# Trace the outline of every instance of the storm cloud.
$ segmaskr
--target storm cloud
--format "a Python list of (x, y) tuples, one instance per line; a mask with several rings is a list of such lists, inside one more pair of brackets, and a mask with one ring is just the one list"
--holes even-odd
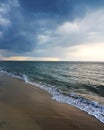
[[(103, 36), (104, 33), (102, 27), (100, 27), (104, 21), (103, 12), (104, 14), (104, 1), (102, 0), (47, 0), (40, 0), (36, 1), (32, 0), (1, 0), (0, 3), (0, 49), (1, 55), (7, 57), (15, 55), (16, 56), (34, 56), (38, 57), (51, 56), (55, 56), (59, 57), (58, 51), (55, 50), (59, 49), (59, 53), (64, 47), (62, 55), (64, 55), (65, 48), (70, 48), (70, 47), (86, 43), (95, 42), (95, 41), (100, 42), (98, 41), (103, 42), (104, 41)], [(49, 53), (51, 48), (52, 48), (54, 53), (55, 54)], [(98, 16), (102, 14), (102, 18)], [(96, 39), (96, 35), (98, 36)]]

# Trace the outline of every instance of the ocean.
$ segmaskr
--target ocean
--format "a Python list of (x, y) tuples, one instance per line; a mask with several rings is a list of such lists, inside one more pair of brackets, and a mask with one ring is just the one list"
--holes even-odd
[(28, 61), (21, 61), (23, 62), (17, 61), (0, 61), (0, 72), (16, 78), (19, 78), (25, 81), (25, 82), (41, 88), (47, 91), (52, 95), (52, 99), (54, 99), (57, 101), (69, 104), (74, 106), (82, 110), (95, 117), (103, 123), (104, 123), (104, 63), (102, 62), (60, 62), (54, 62)]

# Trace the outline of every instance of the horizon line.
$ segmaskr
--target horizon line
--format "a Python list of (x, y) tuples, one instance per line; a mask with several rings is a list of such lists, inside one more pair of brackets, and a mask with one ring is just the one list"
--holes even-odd
[(0, 62), (104, 62), (104, 61), (92, 61), (88, 60), (90, 61), (86, 61), (74, 60), (66, 60), (54, 61), (55, 60), (52, 61), (48, 60), (50, 61), (46, 60), (47, 61), (43, 60), (0, 60)]

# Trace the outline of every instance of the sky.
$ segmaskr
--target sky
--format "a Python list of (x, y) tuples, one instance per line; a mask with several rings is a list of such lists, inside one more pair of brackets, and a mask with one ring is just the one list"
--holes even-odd
[(0, 60), (25, 60), (54, 61), (104, 61), (104, 0), (0, 0)]

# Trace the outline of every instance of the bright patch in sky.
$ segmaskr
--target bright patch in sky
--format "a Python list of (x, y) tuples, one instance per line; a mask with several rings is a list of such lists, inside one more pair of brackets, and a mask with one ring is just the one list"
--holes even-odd
[(9, 61), (7, 60), (14, 61), (60, 61), (60, 59), (55, 57), (29, 57), (23, 56), (25, 57), (21, 56), (15, 56), (17, 57), (12, 57), (6, 58), (2, 57), (0, 58), (6, 60)]
[(104, 57), (104, 43), (96, 43), (92, 44), (88, 44), (75, 46), (67, 49), (67, 52), (65, 57), (67, 58), (64, 60), (68, 60), (70, 58), (72, 61), (73, 59), (73, 58), (78, 61), (102, 61), (102, 60)]

